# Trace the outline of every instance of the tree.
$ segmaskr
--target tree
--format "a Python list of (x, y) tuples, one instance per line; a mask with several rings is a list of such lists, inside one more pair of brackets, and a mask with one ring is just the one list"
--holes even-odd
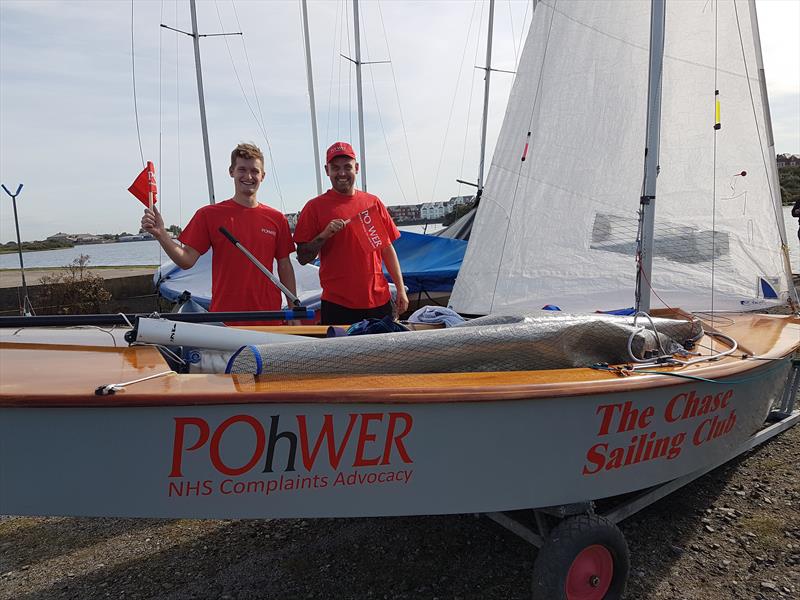
[(800, 197), (800, 167), (785, 167), (779, 170), (779, 178), (782, 203), (785, 205), (793, 205)]
[(462, 205), (456, 206), (454, 210), (446, 215), (443, 220), (443, 225), (447, 227), (469, 212), (475, 206), (475, 202), (473, 201)]

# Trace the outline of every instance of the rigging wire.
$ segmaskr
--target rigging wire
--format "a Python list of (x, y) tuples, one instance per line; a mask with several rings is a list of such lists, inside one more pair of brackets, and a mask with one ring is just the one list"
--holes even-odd
[(419, 203), (419, 194), (416, 180), (415, 169), (414, 169), (408, 140), (408, 136), (403, 114), (396, 77), (389, 47), (389, 40), (382, 13), (381, 0), (378, 0), (377, 4), (381, 25), (386, 46), (387, 54), (388, 59), (394, 85), (395, 94), (397, 101), (400, 118), (406, 149), (410, 173), (414, 189), (415, 199), (416, 203)]
[[(717, 133), (722, 124), (720, 123), (714, 125), (713, 132), (712, 169), (712, 202), (711, 211), (712, 232), (711, 279), (711, 325), (714, 326), (715, 278), (716, 274), (716, 254), (715, 250), (716, 234), (716, 187), (717, 165)], [(714, 92), (715, 114), (717, 114), (716, 108), (719, 101), (718, 74), (718, 32), (719, 4), (716, 0), (712, 5), (712, 9), (714, 12)], [(713, 353), (713, 336), (711, 342)]]
[(458, 74), (446, 126), (438, 163), (436, 168), (431, 196), (431, 202), (435, 201), (437, 185), (446, 147), (447, 139), (453, 115), (456, 100), (458, 96), (458, 91), (463, 71), (466, 54), (470, 39), (470, 35), (475, 17), (475, 8), (479, 2), (475, 0), (470, 22), (465, 39), (464, 47), (459, 65)]
[(131, 57), (132, 71), (133, 95), (135, 118), (137, 137), (142, 165), (143, 169), (145, 165), (141, 136), (139, 121), (136, 85), (135, 56), (134, 29), (134, 0), (131, 0)]
[[(352, 142), (353, 138), (353, 99), (355, 91), (354, 92), (352, 83), (354, 66), (348, 65), (348, 112), (349, 131), (348, 140)], [(344, 19), (347, 42), (347, 55), (351, 54), (350, 23), (348, 10), (349, 4), (344, 0), (342, 1), (345, 2)], [(364, 148), (358, 148), (363, 160)]]
[[(470, 125), (473, 122), (471, 118), (472, 105), (475, 87), (475, 80), (477, 69), (473, 69), (472, 76), (469, 88), (470, 90), (464, 129), (464, 137), (460, 167), (459, 172), (463, 176)], [(480, 45), (477, 41), (476, 35), (475, 54), (473, 62), (477, 65)], [(457, 190), (458, 197), (462, 195), (463, 184), (459, 182)], [(481, 9), (481, 19), (479, 23), (477, 31), (480, 32), (482, 28), (483, 11)], [(488, 72), (483, 75), (488, 77)]]
[[(393, 158), (383, 121), (376, 87), (374, 77), (374, 72), (371, 67), (369, 71), (378, 119), (386, 148), (389, 161), (404, 203), (408, 202)], [(363, 39), (365, 52), (366, 62), (370, 62), (369, 50), (363, 13), (360, 13), (360, 17), (362, 28), (364, 32)]]
[[(158, 148), (158, 161), (159, 177), (161, 177), (162, 190), (161, 199), (162, 204), (161, 208), (163, 209), (164, 196), (163, 179), (161, 170), (163, 166), (163, 156), (162, 152), (163, 144), (163, 118), (162, 93), (163, 71), (163, 28), (159, 27), (159, 36), (158, 59), (159, 70), (158, 87), (158, 105), (159, 125)], [(163, 248), (158, 243), (158, 266), (162, 264), (164, 255)], [(159, 23), (163, 23), (164, 7), (164, 0), (161, 0), (160, 6)], [(158, 301), (158, 294), (155, 298), (156, 308)]]
[[(225, 35), (222, 36), (231, 62), (232, 69), (241, 90), (242, 96), (262, 135), (267, 145), (268, 154), (273, 177), (274, 178), (281, 206), (281, 210), (285, 213), (285, 206), (276, 166), (260, 103), (248, 53), (247, 52), (243, 34), (241, 34), (242, 44), (245, 60), (250, 76), (253, 93), (258, 110), (257, 114), (248, 98), (236, 66), (229, 43)], [(222, 31), (224, 31), (224, 27), (218, 3), (216, 0), (214, 3), (220, 25)], [(238, 31), (242, 31), (234, 1), (230, 0), (236, 20)]]
[[(331, 64), (328, 72), (330, 77), (329, 82), (329, 88), (327, 114), (326, 121), (325, 141), (323, 145), (325, 146), (329, 143), (331, 126), (331, 109), (333, 104), (332, 95), (334, 84), (334, 68), (336, 53), (336, 47), (337, 35), (340, 24), (339, 20), (341, 3), (336, 3), (336, 13), (333, 31), (333, 37), (331, 45), (333, 51), (331, 53)], [(338, 111), (337, 113), (337, 139), (338, 137)], [(339, 70), (342, 69), (340, 65)]]
[[(181, 138), (180, 131), (180, 73), (181, 73), (179, 60), (180, 42), (177, 31), (174, 35), (175, 43), (175, 71), (176, 75), (175, 79), (176, 101), (176, 155), (177, 167), (176, 171), (177, 175), (178, 215), (178, 219), (179, 223), (183, 224), (182, 213), (182, 194), (181, 171), (181, 146), (180, 142)], [(175, 22), (177, 25), (178, 19), (178, 14), (177, 3), (175, 3)]]
[[(747, 83), (753, 117), (754, 125), (757, 131), (763, 166), (770, 192), (770, 196), (773, 200), (771, 203), (776, 220), (783, 219), (782, 215), (777, 212), (777, 207), (774, 199), (776, 196), (773, 184), (773, 179), (769, 176), (770, 168), (766, 161), (763, 143), (763, 139), (759, 124), (755, 103), (755, 99), (751, 83), (741, 29), (740, 19), (735, 1), (733, 5), (738, 34), (739, 43), (742, 56), (743, 65), (745, 70), (745, 80)], [(762, 102), (767, 100), (767, 98), (762, 98)], [(765, 127), (769, 125), (765, 122)]]
[[(551, 8), (550, 18), (544, 43), (544, 49), (539, 67), (539, 72), (536, 84), (536, 90), (530, 110), (527, 129), (528, 138), (532, 132), (532, 128), (534, 116), (539, 107), (539, 103), (542, 92), (542, 85), (544, 72), (553, 25), (554, 17), (557, 11), (556, 7), (559, 0), (555, 0)], [(524, 164), (521, 160), (517, 172), (517, 176), (514, 186), (514, 191), (511, 197), (511, 204), (507, 214), (507, 218), (509, 222), (506, 228), (500, 253), (499, 263), (496, 272), (495, 282), (493, 288), (489, 312), (493, 311), (494, 303), (497, 294), (500, 272), (509, 236), (509, 231), (511, 224), (511, 219), (518, 194), (520, 181), (522, 177), (522, 171)], [(530, 181), (526, 176), (525, 187), (525, 192)], [(533, 146), (533, 137), (530, 138), (531, 150)]]

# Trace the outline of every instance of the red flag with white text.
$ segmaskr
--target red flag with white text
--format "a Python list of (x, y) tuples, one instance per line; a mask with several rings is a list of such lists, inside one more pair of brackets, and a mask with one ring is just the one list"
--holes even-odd
[(136, 178), (133, 183), (127, 190), (145, 205), (149, 207), (157, 202), (157, 186), (155, 176), (155, 170), (152, 162), (148, 161), (146, 166)]
[(367, 253), (382, 249), (391, 243), (388, 233), (383, 223), (380, 212), (377, 205), (374, 205), (362, 211), (350, 219), (350, 227), (354, 228), (355, 234), (365, 252)]

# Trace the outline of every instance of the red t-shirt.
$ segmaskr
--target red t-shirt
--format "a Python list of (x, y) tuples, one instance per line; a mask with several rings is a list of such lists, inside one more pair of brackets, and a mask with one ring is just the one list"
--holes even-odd
[[(322, 299), (353, 309), (374, 308), (386, 304), (391, 297), (387, 281), (382, 271), (382, 257), (379, 251), (366, 252), (356, 236), (354, 229), (356, 223), (352, 222), (325, 242), (320, 251), (320, 280), (322, 288)], [(323, 194), (309, 201), (301, 211), (293, 238), (298, 243), (310, 242), (318, 236), (332, 219), (353, 219), (361, 211), (377, 206), (380, 217), (391, 241), (399, 237), (400, 233), (383, 204), (377, 196), (357, 190), (354, 195), (345, 195), (330, 189)]]
[(212, 294), (210, 310), (214, 312), (272, 310), (280, 310), (282, 303), (282, 293), (252, 262), (218, 230), (222, 225), (272, 273), (274, 260), (288, 257), (295, 249), (286, 217), (276, 209), (260, 204), (256, 207), (245, 207), (230, 199), (220, 203), (200, 208), (180, 235), (178, 240), (202, 254), (212, 247)]

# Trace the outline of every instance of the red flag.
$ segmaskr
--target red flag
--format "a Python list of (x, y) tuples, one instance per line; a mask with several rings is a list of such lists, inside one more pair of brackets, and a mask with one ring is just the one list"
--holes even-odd
[(133, 183), (127, 190), (145, 205), (149, 207), (157, 202), (157, 189), (154, 166), (152, 162), (148, 161), (144, 170), (138, 175)]
[(351, 222), (350, 226), (354, 228), (355, 234), (365, 252), (369, 253), (383, 248), (391, 243), (388, 233), (384, 225), (377, 205), (374, 205), (360, 212), (350, 220)]

